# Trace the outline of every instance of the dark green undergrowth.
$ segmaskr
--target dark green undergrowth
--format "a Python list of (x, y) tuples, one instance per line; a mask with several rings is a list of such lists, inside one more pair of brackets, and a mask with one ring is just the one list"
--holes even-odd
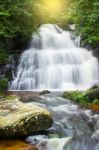
[(8, 79), (6, 78), (2, 79), (0, 81), (0, 93), (2, 93), (6, 91), (8, 87)]
[(83, 41), (82, 45), (88, 44), (92, 46), (93, 48), (97, 48), (99, 45), (99, 1), (97, 0), (73, 0), (72, 3), (72, 10), (71, 8), (72, 15), (72, 19), (73, 21), (76, 25), (76, 33), (82, 37)]
[(82, 105), (83, 106), (88, 106), (90, 104), (99, 104), (99, 89), (95, 89), (93, 90), (79, 91), (65, 92), (64, 92), (63, 96), (64, 98), (72, 100)]
[(9, 63), (9, 56), (5, 50), (1, 48), (0, 49), (0, 65), (7, 65), (5, 64)]

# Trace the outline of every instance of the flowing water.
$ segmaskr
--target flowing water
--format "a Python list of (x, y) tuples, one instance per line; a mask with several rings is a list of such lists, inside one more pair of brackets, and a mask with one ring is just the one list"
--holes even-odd
[[(74, 36), (72, 32), (61, 30), (57, 25), (53, 25), (47, 24), (49, 25), (42, 25), (39, 30), (37, 34), (33, 35), (31, 42), (30, 48), (23, 53), (20, 60), (20, 63), (17, 70), (17, 74), (15, 75), (10, 87), (10, 90), (43, 90), (60, 91), (65, 90), (84, 89), (88, 88), (92, 84), (99, 80), (99, 66), (98, 61), (92, 54), (92, 52), (80, 47), (80, 38)], [(95, 114), (90, 110), (88, 110), (81, 108), (72, 102), (61, 97), (61, 93), (57, 93), (49, 94), (50, 95), (41, 96), (34, 101), (34, 103), (42, 107), (46, 108), (52, 113), (53, 121), (53, 126), (44, 133), (38, 135), (27, 137), (26, 141), (27, 141), (37, 146), (39, 150), (99, 150), (99, 114)]]
[(35, 145), (36, 145), (39, 150), (99, 150), (99, 114), (95, 114), (90, 110), (81, 108), (69, 100), (67, 100), (61, 97), (61, 94), (57, 93), (52, 93), (54, 94), (49, 94), (45, 96), (42, 96), (35, 100), (34, 102), (35, 104), (43, 107), (48, 109), (52, 114), (53, 120), (53, 126), (44, 133), (38, 135), (27, 137), (26, 141), (27, 141)]
[(93, 83), (99, 80), (99, 69), (98, 60), (94, 57), (92, 56), (92, 52), (80, 47), (80, 38), (78, 37), (76, 38), (71, 32), (63, 30), (56, 25), (47, 24), (41, 26), (37, 34), (33, 35), (31, 42), (30, 48), (24, 52), (23, 53), (21, 57), (20, 63), (17, 70), (17, 74), (14, 76), (14, 80), (10, 86), (10, 90), (45, 90), (64, 90), (83, 89), (87, 88)]

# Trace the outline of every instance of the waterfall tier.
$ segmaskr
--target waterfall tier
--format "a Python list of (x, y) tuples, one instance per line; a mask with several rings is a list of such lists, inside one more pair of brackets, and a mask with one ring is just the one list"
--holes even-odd
[(92, 52), (82, 48), (80, 48), (79, 43), (80, 40), (74, 36), (71, 32), (63, 30), (56, 25), (47, 24), (41, 26), (38, 32), (38, 34), (33, 35), (31, 42), (30, 48), (24, 52), (21, 56), (21, 58), (20, 63), (18, 67), (16, 76), (11, 85), (10, 90), (65, 90), (80, 89), (87, 88), (89, 84), (89, 83), (96, 82), (99, 78), (99, 70), (98, 61), (94, 56), (93, 58)]

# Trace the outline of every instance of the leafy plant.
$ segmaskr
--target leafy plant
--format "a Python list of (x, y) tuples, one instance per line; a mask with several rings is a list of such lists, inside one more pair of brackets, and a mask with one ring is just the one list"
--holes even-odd
[(35, 0), (21, 0), (21, 1), (19, 0), (15, 1), (11, 0), (7, 1), (9, 0), (1, 0), (0, 3), (0, 37), (6, 38), (11, 37), (9, 38), (14, 37), (20, 35), (24, 36), (24, 37), (28, 36), (32, 33), (35, 28), (36, 24), (34, 22), (36, 19), (34, 15), (33, 14), (34, 9), (33, 8), (35, 5)]
[(76, 30), (77, 34), (80, 34), (82, 36), (84, 44), (88, 43), (94, 47), (96, 47), (98, 45), (99, 39), (99, 1), (97, 0), (86, 0), (86, 3), (85, 0), (73, 0), (72, 5), (72, 19), (76, 25)]

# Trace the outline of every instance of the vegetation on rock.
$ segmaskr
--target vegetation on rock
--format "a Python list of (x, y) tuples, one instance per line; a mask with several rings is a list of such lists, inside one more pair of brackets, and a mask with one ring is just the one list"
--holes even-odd
[(94, 90), (90, 89), (92, 90), (80, 91), (76, 91), (68, 92), (64, 92), (63, 97), (67, 99), (73, 100), (78, 103), (82, 105), (83, 106), (87, 106), (91, 104), (99, 104), (99, 89), (92, 89)]
[(18, 98), (18, 97), (13, 96), (9, 96), (12, 98), (10, 101), (8, 97), (5, 97), (5, 100), (1, 101), (0, 102), (0, 137), (5, 138), (11, 138), (30, 135), (34, 133), (35, 132), (42, 131), (47, 129), (52, 125), (52, 121), (51, 114), (45, 109), (37, 106), (31, 103), (26, 104), (19, 101)]

